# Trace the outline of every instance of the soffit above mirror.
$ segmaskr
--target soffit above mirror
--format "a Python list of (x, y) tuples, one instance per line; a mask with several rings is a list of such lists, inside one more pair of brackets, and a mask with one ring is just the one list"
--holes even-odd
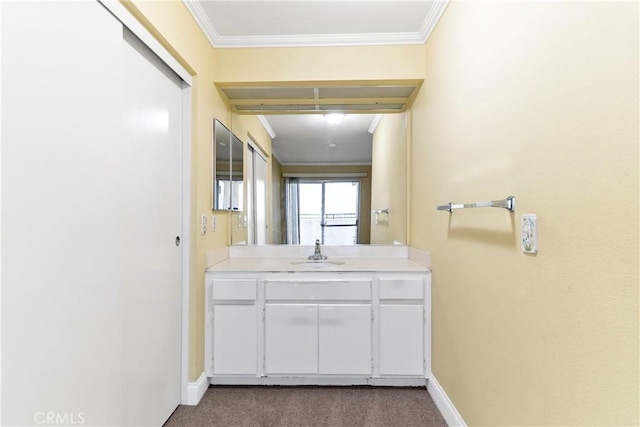
[(228, 100), (233, 111), (240, 114), (305, 114), (338, 112), (345, 113), (367, 113), (378, 114), (403, 112), (420, 87), (422, 80), (404, 80), (402, 81), (365, 82), (307, 82), (285, 83), (215, 83), (219, 90)]

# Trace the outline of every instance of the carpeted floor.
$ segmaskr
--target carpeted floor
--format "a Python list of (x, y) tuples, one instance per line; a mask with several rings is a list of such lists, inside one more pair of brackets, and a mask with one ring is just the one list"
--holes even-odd
[(216, 386), (208, 389), (198, 406), (179, 406), (166, 423), (165, 427), (187, 426), (191, 427), (206, 426), (220, 426), (229, 427), (240, 426), (281, 427), (328, 426), (335, 427), (342, 426), (385, 427), (440, 426), (445, 427), (446, 423), (438, 411), (425, 388), (357, 387), (327, 387), (231, 386)]

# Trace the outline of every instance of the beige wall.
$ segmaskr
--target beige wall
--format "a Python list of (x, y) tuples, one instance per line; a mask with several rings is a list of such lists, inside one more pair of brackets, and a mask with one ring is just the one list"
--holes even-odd
[(245, 157), (247, 154), (247, 142), (250, 138), (255, 145), (259, 147), (261, 151), (269, 157), (271, 156), (271, 139), (270, 137), (260, 122), (258, 121), (256, 116), (250, 115), (242, 115), (234, 113), (232, 115), (232, 123), (231, 128), (233, 133), (245, 143)]
[(371, 219), (371, 244), (391, 244), (395, 241), (407, 243), (407, 135), (407, 114), (385, 114), (373, 134), (372, 161), (372, 181), (371, 204), (373, 210), (389, 208), (389, 215), (383, 214), (378, 215), (378, 225), (375, 224), (375, 215)]
[(272, 218), (270, 230), (271, 239), (270, 244), (282, 244), (285, 240), (283, 234), (283, 219), (284, 193), (283, 189), (281, 165), (275, 156), (271, 156), (271, 194)]
[[(639, 420), (638, 323), (638, 128), (639, 124), (638, 93), (638, 3), (612, 2), (452, 2), (426, 45), (426, 80), (412, 108), (411, 217), (411, 244), (433, 252), (433, 373), (469, 425), (637, 425)], [(511, 194), (517, 197), (516, 214), (493, 208), (437, 213), (436, 204), (502, 198)], [(537, 213), (539, 222), (539, 253), (535, 256), (522, 254), (519, 245), (519, 225), (523, 213)]]
[(359, 227), (359, 244), (370, 244), (371, 204), (371, 165), (339, 165), (319, 166), (297, 165), (281, 165), (281, 172), (283, 173), (366, 173), (367, 177), (357, 178), (353, 178), (360, 181), (360, 204)]

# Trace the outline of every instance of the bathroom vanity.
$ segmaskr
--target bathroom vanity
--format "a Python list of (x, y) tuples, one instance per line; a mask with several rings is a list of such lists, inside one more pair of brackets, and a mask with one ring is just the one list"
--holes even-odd
[(264, 247), (264, 257), (260, 257), (260, 247), (237, 249), (230, 257), (210, 266), (206, 273), (205, 370), (211, 384), (283, 384), (353, 385), (358, 384), (385, 385), (424, 385), (431, 372), (430, 359), (431, 326), (430, 303), (430, 272), (427, 266), (408, 257), (408, 247), (368, 248), (354, 257), (354, 249), (324, 248), (330, 258), (324, 261), (308, 261), (305, 256), (295, 256), (308, 251), (308, 247), (292, 249), (298, 253), (278, 253), (286, 250)]

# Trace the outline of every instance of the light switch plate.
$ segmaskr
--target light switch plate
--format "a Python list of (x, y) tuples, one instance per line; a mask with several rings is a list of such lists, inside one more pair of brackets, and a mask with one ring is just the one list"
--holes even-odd
[(213, 215), (211, 217), (211, 231), (214, 232), (215, 232), (216, 228), (216, 217), (217, 216)]
[(521, 248), (524, 253), (529, 253), (534, 254), (538, 252), (538, 241), (537, 218), (536, 214), (523, 214), (521, 222)]

